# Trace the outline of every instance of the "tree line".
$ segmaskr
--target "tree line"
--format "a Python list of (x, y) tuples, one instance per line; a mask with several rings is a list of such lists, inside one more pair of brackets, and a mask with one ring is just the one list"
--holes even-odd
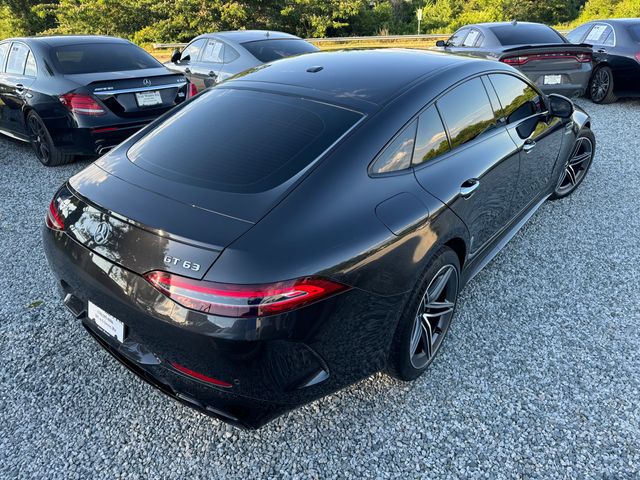
[(465, 24), (488, 21), (521, 20), (541, 22), (553, 25), (570, 25), (597, 18), (640, 17), (640, 0), (47, 0), (0, 0), (0, 38), (22, 35), (49, 34), (101, 34), (125, 37), (138, 43), (186, 41), (204, 32), (250, 28), (288, 31), (306, 38), (333, 36), (362, 36), (386, 34), (417, 34), (416, 9), (423, 8), (423, 15), (420, 33), (450, 32)]

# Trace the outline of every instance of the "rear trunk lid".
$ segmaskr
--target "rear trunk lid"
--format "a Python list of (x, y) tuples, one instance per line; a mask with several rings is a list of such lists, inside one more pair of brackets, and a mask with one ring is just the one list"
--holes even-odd
[(183, 74), (171, 72), (164, 68), (149, 68), (149, 69), (81, 74), (66, 74), (66, 78), (81, 87), (85, 87), (106, 106), (113, 113), (124, 118), (139, 118), (162, 113), (185, 100), (187, 95), (187, 81)]
[(193, 278), (201, 279), (226, 246), (252, 227), (253, 223), (204, 210), (130, 184), (106, 172), (94, 164), (73, 177), (68, 182), (68, 194), (62, 192), (60, 196), (68, 198), (63, 209), (65, 229), (71, 237), (97, 254), (107, 259), (141, 275), (154, 270), (162, 270)]

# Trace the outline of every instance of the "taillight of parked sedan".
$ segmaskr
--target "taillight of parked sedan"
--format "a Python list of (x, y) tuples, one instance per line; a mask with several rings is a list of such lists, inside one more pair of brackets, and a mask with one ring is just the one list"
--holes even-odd
[(640, 52), (637, 52), (635, 55), (636, 60), (639, 62), (640, 62)]
[(187, 94), (187, 98), (190, 98), (195, 96), (198, 94), (198, 90), (195, 84), (189, 82)]
[(55, 230), (64, 230), (64, 222), (61, 214), (57, 207), (55, 197), (50, 204), (45, 218), (45, 222), (48, 228)]
[(60, 102), (73, 113), (81, 115), (94, 116), (99, 116), (107, 113), (104, 109), (91, 95), (85, 94), (68, 93), (59, 97)]
[(544, 53), (524, 55), (502, 58), (500, 61), (512, 66), (522, 66), (530, 61), (537, 60), (576, 59), (580, 63), (588, 63), (592, 61), (592, 57), (590, 53), (585, 53), (581, 52), (579, 53), (567, 52), (565, 53)]
[(346, 285), (322, 278), (310, 277), (270, 284), (252, 285), (238, 285), (194, 280), (165, 272), (153, 271), (144, 276), (156, 289), (186, 308), (211, 314), (238, 318), (264, 316), (285, 313), (350, 289)]

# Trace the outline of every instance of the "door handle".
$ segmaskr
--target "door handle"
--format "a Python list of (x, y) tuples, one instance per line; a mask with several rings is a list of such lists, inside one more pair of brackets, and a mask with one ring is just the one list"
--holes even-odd
[(465, 198), (470, 197), (473, 193), (480, 185), (480, 181), (476, 179), (468, 179), (461, 185), (460, 190), (460, 195)]
[(190, 74), (191, 72), (190, 68), (186, 67), (188, 68), (185, 68), (184, 72), (187, 74)]
[(526, 140), (523, 146), (523, 150), (528, 153), (530, 151), (536, 146), (536, 142), (532, 140)]
[(24, 85), (22, 84), (16, 84), (15, 87), (16, 92), (20, 94), (24, 93), (25, 89)]
[(599, 54), (600, 53), (606, 53), (606, 49), (602, 48), (601, 48), (597, 50)]
[(215, 72), (213, 71), (209, 71), (208, 74), (209, 78), (210, 77), (216, 78), (217, 76)]

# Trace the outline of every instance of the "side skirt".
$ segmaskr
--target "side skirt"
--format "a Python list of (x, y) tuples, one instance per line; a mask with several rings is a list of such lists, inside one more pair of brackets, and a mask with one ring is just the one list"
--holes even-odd
[(547, 194), (535, 204), (516, 222), (507, 230), (501, 235), (499, 240), (490, 247), (486, 254), (474, 264), (466, 274), (466, 284), (472, 279), (489, 263), (520, 230), (547, 199), (549, 198), (550, 194)]
[(30, 141), (27, 137), (14, 133), (4, 129), (0, 129), (0, 134), (3, 134), (11, 138), (27, 143), (31, 142)]

